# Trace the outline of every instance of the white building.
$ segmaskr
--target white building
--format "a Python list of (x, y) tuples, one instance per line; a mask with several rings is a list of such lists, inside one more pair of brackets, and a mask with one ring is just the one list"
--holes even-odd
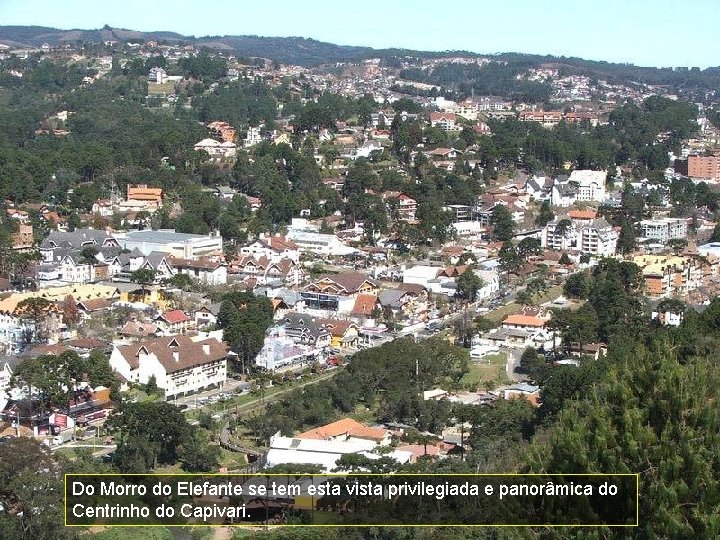
[[(603, 218), (597, 218), (581, 224), (564, 216), (560, 216), (546, 225), (542, 235), (542, 246), (559, 251), (576, 251), (593, 255), (602, 256), (614, 255), (619, 237), (619, 232)], [(560, 227), (561, 222), (565, 222), (564, 227)]]
[(146, 256), (154, 252), (162, 252), (177, 258), (193, 259), (204, 256), (223, 255), (223, 246), (222, 239), (218, 234), (200, 235), (184, 233), (176, 233), (174, 229), (162, 229), (158, 230), (130, 230), (117, 240), (123, 248), (130, 250), (137, 249)]
[(235, 143), (228, 141), (220, 142), (210, 138), (202, 140), (194, 145), (194, 149), (197, 151), (202, 151), (207, 153), (212, 158), (231, 158), (235, 156), (237, 147), (236, 147)]
[(711, 242), (703, 245), (697, 247), (698, 255), (706, 257), (711, 256), (720, 259), (720, 242)]
[(180, 274), (188, 275), (192, 279), (211, 285), (223, 285), (227, 283), (227, 265), (222, 258), (216, 257), (211, 258), (191, 259), (171, 258), (170, 263), (174, 271)]
[(605, 185), (607, 176), (607, 171), (580, 170), (575, 170), (570, 174), (569, 183), (577, 183), (579, 186), (577, 200), (582, 201), (590, 201), (601, 202), (605, 199), (606, 193)]
[(321, 349), (296, 342), (296, 339), (288, 335), (283, 328), (273, 328), (266, 337), (262, 348), (254, 360), (256, 366), (269, 371), (274, 371), (287, 368), (306, 365), (317, 362), (323, 353)]
[(262, 142), (263, 138), (259, 127), (250, 127), (247, 131), (245, 139), (243, 144), (244, 148), (248, 148), (256, 145)]
[(648, 239), (654, 239), (663, 244), (672, 239), (685, 239), (687, 236), (687, 223), (684, 219), (661, 218), (640, 221), (641, 236)]
[(332, 234), (328, 234), (316, 233), (304, 231), (290, 230), (287, 235), (288, 239), (293, 241), (297, 245), (300, 252), (308, 252), (323, 256), (344, 256), (357, 252), (357, 249), (344, 245), (336, 235)]
[(579, 246), (581, 253), (585, 253), (598, 256), (611, 256), (615, 254), (619, 235), (619, 231), (608, 223), (604, 218), (597, 218), (591, 223), (580, 228), (580, 239)]
[(158, 387), (164, 389), (166, 398), (184, 395), (216, 385), (222, 386), (226, 380), (227, 370), (227, 346), (216, 338), (194, 338), (184, 335), (175, 335), (148, 340), (113, 348), (110, 358), (111, 367), (130, 382), (145, 384), (154, 376)]
[(606, 193), (605, 184), (607, 175), (607, 171), (576, 170), (568, 177), (561, 176), (556, 179), (551, 192), (551, 201), (553, 205), (564, 207), (570, 206), (576, 202), (588, 201), (601, 202), (606, 198)]
[(477, 299), (486, 299), (493, 298), (499, 293), (499, 276), (498, 271), (493, 269), (494, 270), (474, 270), (474, 273), (480, 277), (483, 281), (483, 287), (477, 291), (476, 295)]
[(271, 236), (267, 236), (262, 232), (257, 240), (246, 246), (241, 247), (239, 251), (241, 255), (250, 255), (256, 258), (267, 257), (271, 262), (275, 262), (285, 258), (292, 260), (295, 264), (299, 263), (300, 250), (297, 244), (288, 238), (279, 235)]

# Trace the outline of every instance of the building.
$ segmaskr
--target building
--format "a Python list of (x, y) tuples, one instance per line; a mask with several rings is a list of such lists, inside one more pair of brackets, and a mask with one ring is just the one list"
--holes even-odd
[(295, 313), (287, 313), (282, 323), (285, 334), (297, 344), (306, 345), (319, 350), (323, 350), (331, 345), (331, 333), (325, 325), (323, 320), (307, 314)]
[(681, 296), (692, 290), (697, 289), (702, 283), (704, 274), (703, 263), (694, 257), (658, 255), (643, 255), (634, 257), (633, 261), (641, 270), (645, 286), (645, 292), (648, 296), (657, 298), (675, 295)]
[(312, 309), (347, 313), (351, 313), (355, 307), (357, 295), (377, 295), (379, 291), (379, 284), (374, 280), (359, 272), (347, 271), (336, 274), (322, 276), (305, 288), (301, 295), (307, 308)]
[(237, 148), (235, 142), (228, 141), (220, 142), (210, 138), (207, 138), (200, 141), (193, 146), (196, 151), (201, 151), (207, 153), (211, 159), (219, 160), (220, 159), (229, 159), (235, 157)]
[(687, 176), (692, 178), (711, 179), (720, 181), (720, 156), (711, 156), (689, 155), (687, 159)]
[(311, 464), (320, 466), (326, 473), (336, 469), (338, 460), (345, 454), (359, 454), (371, 459), (378, 459), (383, 456), (390, 457), (400, 464), (409, 463), (413, 457), (413, 452), (405, 450), (395, 450), (388, 452), (378, 452), (379, 448), (389, 447), (392, 433), (387, 429), (366, 426), (349, 418), (345, 418), (300, 434), (295, 437), (283, 437), (278, 433), (270, 439), (270, 449), (267, 455), (267, 466), (270, 467), (281, 464)]
[(288, 286), (295, 286), (299, 285), (304, 274), (303, 269), (296, 262), (289, 258), (283, 258), (272, 260), (264, 256), (258, 258), (248, 255), (243, 255), (236, 258), (231, 262), (229, 270), (231, 276), (243, 280), (254, 279), (258, 285), (265, 285), (280, 284)]
[(562, 175), (555, 179), (551, 194), (551, 203), (556, 206), (566, 207), (570, 206), (576, 202), (602, 202), (606, 197), (606, 193), (605, 184), (607, 175), (606, 171), (578, 170), (572, 172), (569, 177)]
[(597, 218), (590, 223), (581, 227), (579, 231), (580, 238), (579, 245), (580, 252), (597, 256), (611, 256), (615, 254), (619, 237), (619, 230), (612, 226), (603, 218)]
[(150, 339), (114, 348), (110, 357), (110, 364), (112, 368), (130, 382), (145, 384), (154, 376), (158, 387), (164, 390), (166, 399), (205, 389), (214, 386), (221, 386), (225, 383), (227, 372), (227, 346), (216, 338), (199, 339), (181, 335)]
[(263, 346), (255, 358), (255, 366), (268, 371), (277, 371), (297, 368), (318, 362), (325, 357), (324, 347), (318, 348), (310, 344), (305, 344), (288, 334), (284, 327), (275, 327), (269, 331), (264, 341)]
[(243, 145), (244, 148), (249, 148), (258, 144), (262, 142), (263, 138), (259, 127), (249, 127), (249, 129), (247, 130)]
[(507, 329), (535, 330), (544, 328), (548, 320), (547, 318), (542, 318), (536, 315), (527, 315), (519, 313), (519, 314), (510, 315), (503, 320), (502, 324), (502, 328)]
[(390, 444), (392, 435), (390, 430), (380, 427), (370, 427), (350, 418), (345, 418), (301, 433), (295, 438), (304, 439), (334, 441), (342, 441), (367, 440), (372, 441), (381, 446), (386, 446)]
[(163, 193), (161, 188), (148, 187), (146, 184), (141, 184), (137, 185), (127, 185), (127, 201), (131, 203), (144, 203), (146, 210), (154, 210), (162, 206), (162, 195)]
[(299, 263), (299, 259), (300, 253), (298, 244), (292, 240), (284, 236), (279, 235), (267, 236), (262, 232), (257, 239), (249, 245), (241, 247), (239, 251), (241, 255), (251, 255), (255, 258), (265, 257), (272, 262), (285, 258), (291, 259), (295, 264)]
[(430, 112), (430, 122), (432, 127), (437, 127), (445, 131), (452, 131), (456, 129), (456, 123), (457, 119), (455, 113), (447, 112)]
[(170, 335), (183, 334), (195, 326), (194, 321), (190, 316), (183, 311), (178, 309), (166, 311), (157, 316), (153, 321), (159, 330), (165, 335)]
[(193, 279), (209, 285), (222, 285), (227, 283), (227, 265), (222, 258), (214, 257), (202, 257), (197, 259), (171, 258), (169, 262), (175, 272), (179, 274), (187, 275)]
[(554, 250), (561, 251), (578, 250), (578, 225), (572, 220), (567, 217), (559, 216), (546, 225), (541, 238), (542, 246)]
[(382, 199), (387, 203), (389, 208), (394, 205), (399, 219), (406, 221), (414, 221), (415, 219), (417, 208), (417, 201), (405, 193), (396, 191), (386, 191), (381, 194)]
[(687, 236), (687, 223), (684, 219), (661, 218), (640, 221), (641, 236), (647, 239), (651, 239), (656, 240), (660, 243), (664, 244), (671, 239), (685, 239)]
[(226, 141), (234, 142), (236, 138), (237, 134), (236, 130), (228, 123), (224, 121), (214, 121), (208, 123), (207, 126), (210, 131), (214, 136)]
[(14, 250), (23, 251), (27, 250), (33, 247), (34, 243), (34, 233), (32, 224), (19, 223), (16, 230), (12, 235), (12, 246)]
[(173, 229), (162, 229), (158, 230), (132, 230), (117, 239), (123, 248), (130, 250), (137, 249), (146, 256), (155, 251), (178, 258), (191, 259), (207, 256), (223, 254), (223, 246), (222, 239), (219, 234), (200, 235), (185, 233), (178, 233)]
[(325, 257), (334, 256), (345, 256), (358, 252), (355, 248), (344, 245), (337, 236), (333, 234), (326, 234), (307, 231), (292, 230), (288, 232), (287, 238), (293, 241), (300, 252), (306, 252), (311, 253)]
[(528, 111), (522, 111), (519, 115), (519, 120), (525, 122), (537, 122), (548, 128), (558, 125), (563, 120), (563, 113), (560, 111), (547, 111), (539, 110), (535, 111), (532, 110)]
[(148, 82), (159, 84), (163, 84), (167, 82), (167, 73), (163, 68), (159, 67), (152, 67), (149, 71), (148, 78)]
[(59, 261), (69, 253), (75, 251), (79, 252), (86, 248), (94, 248), (98, 252), (103, 248), (120, 246), (117, 238), (106, 231), (86, 228), (88, 229), (76, 229), (71, 232), (54, 230), (50, 232), (49, 236), (41, 242), (39, 249), (42, 260), (47, 263)]

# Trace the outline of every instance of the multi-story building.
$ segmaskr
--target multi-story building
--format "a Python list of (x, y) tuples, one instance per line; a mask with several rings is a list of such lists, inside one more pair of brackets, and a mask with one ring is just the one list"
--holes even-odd
[(659, 219), (643, 220), (640, 222), (641, 236), (647, 239), (654, 239), (663, 244), (672, 239), (683, 239), (687, 237), (687, 222), (682, 219), (663, 218)]
[(563, 113), (560, 111), (545, 111), (541, 110), (535, 111), (522, 111), (519, 115), (519, 119), (525, 122), (529, 121), (541, 123), (545, 127), (551, 127), (555, 126), (561, 122), (563, 118)]
[(226, 380), (227, 372), (227, 346), (216, 338), (199, 339), (183, 335), (176, 335), (146, 340), (123, 346), (116, 346), (109, 357), (112, 368), (130, 382), (145, 384), (154, 376), (158, 387), (164, 389), (166, 399), (201, 390), (215, 385), (222, 386)]
[(611, 225), (603, 218), (598, 218), (590, 220), (571, 218), (567, 216), (560, 216), (547, 224), (543, 232), (542, 239), (543, 247), (560, 251), (575, 251), (600, 256), (609, 256), (615, 254), (619, 234), (618, 230)]
[(227, 283), (227, 265), (222, 258), (216, 257), (210, 258), (204, 257), (197, 259), (171, 258), (169, 262), (176, 273), (187, 275), (193, 279), (211, 285), (223, 285)]
[(585, 225), (580, 228), (580, 239), (579, 246), (580, 252), (600, 256), (610, 256), (615, 254), (619, 235), (619, 231), (608, 223), (604, 218), (597, 218), (589, 224)]
[(351, 313), (355, 307), (356, 298), (360, 295), (372, 295), (377, 296), (379, 289), (379, 284), (360, 272), (346, 271), (338, 274), (322, 276), (305, 288), (301, 295), (307, 308), (325, 311)]
[(556, 206), (566, 207), (570, 206), (576, 202), (602, 202), (606, 196), (605, 184), (607, 171), (577, 170), (572, 172), (569, 177), (563, 176), (559, 176), (554, 183), (551, 194), (551, 203)]
[(714, 179), (720, 181), (720, 156), (711, 156), (689, 155), (687, 159), (687, 175), (692, 178)]
[(178, 233), (173, 229), (161, 229), (159, 230), (133, 230), (126, 233), (118, 241), (123, 248), (130, 250), (137, 249), (145, 255), (155, 252), (161, 252), (179, 258), (191, 259), (204, 256), (223, 255), (223, 246), (222, 239), (219, 234), (200, 235), (185, 233)]
[(430, 112), (430, 122), (432, 127), (438, 127), (445, 131), (451, 131), (456, 129), (456, 114), (447, 112)]
[(643, 255), (634, 257), (633, 262), (641, 268), (645, 284), (645, 291), (648, 296), (655, 297), (666, 297), (672, 295), (682, 295), (697, 288), (701, 285), (705, 271), (701, 262), (694, 258), (681, 256), (649, 255)]
[(250, 255), (256, 258), (266, 258), (271, 261), (275, 261), (287, 258), (297, 264), (299, 261), (299, 247), (295, 242), (284, 236), (277, 235), (271, 236), (267, 236), (262, 232), (257, 239), (249, 245), (241, 247), (239, 251), (241, 255)]
[(417, 201), (405, 193), (397, 191), (386, 191), (381, 194), (382, 199), (389, 205), (389, 201), (395, 201), (397, 205), (397, 210), (399, 219), (407, 221), (414, 221), (417, 209)]

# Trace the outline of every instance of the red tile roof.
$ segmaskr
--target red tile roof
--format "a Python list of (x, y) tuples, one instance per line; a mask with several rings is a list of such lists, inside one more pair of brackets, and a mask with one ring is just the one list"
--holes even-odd
[(546, 321), (537, 317), (525, 315), (515, 314), (507, 317), (503, 322), (503, 324), (522, 326), (529, 326), (536, 327), (540, 328), (545, 326)]
[(186, 313), (181, 310), (171, 310), (163, 313), (158, 317), (170, 324), (172, 324), (184, 322), (188, 322), (192, 320)]
[(356, 298), (354, 306), (352, 312), (352, 314), (356, 315), (367, 316), (371, 315), (374, 309), (378, 302), (378, 297), (374, 295), (366, 294), (359, 294)]
[(327, 440), (341, 436), (345, 436), (380, 441), (387, 436), (388, 430), (381, 428), (375, 428), (366, 426), (350, 418), (345, 418), (335, 422), (301, 433), (296, 437), (302, 439), (314, 439)]

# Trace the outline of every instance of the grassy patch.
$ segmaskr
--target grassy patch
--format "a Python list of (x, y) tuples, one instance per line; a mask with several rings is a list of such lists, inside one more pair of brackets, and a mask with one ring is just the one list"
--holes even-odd
[(175, 93), (175, 83), (169, 82), (171, 83), (156, 84), (158, 83), (148, 83), (148, 95), (167, 95)]
[(247, 461), (244, 454), (237, 453), (229, 451), (221, 447), (221, 452), (219, 460), (220, 467), (226, 467), (229, 471), (238, 470), (243, 468), (247, 466)]
[(478, 361), (472, 361), (469, 365), (469, 371), (463, 377), (460, 382), (463, 387), (475, 390), (480, 389), (493, 388), (508, 381), (506, 371), (506, 367), (507, 357), (505, 353), (499, 353), (497, 354), (487, 355)]
[(372, 410), (361, 404), (356, 407), (356, 408), (349, 416), (355, 420), (361, 423), (368, 424), (373, 424), (377, 422), (377, 418)]

